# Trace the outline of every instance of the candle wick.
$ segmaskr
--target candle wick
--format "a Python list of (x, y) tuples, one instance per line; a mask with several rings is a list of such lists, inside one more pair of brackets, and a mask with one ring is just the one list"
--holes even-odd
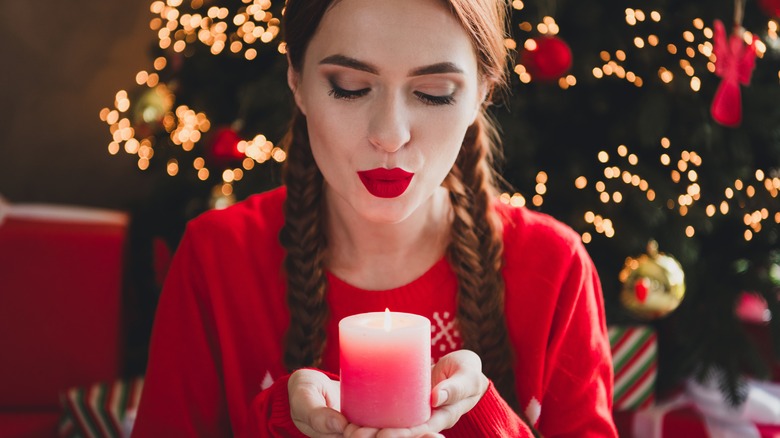
[(392, 326), (392, 322), (390, 314), (389, 308), (386, 308), (385, 312), (384, 325), (384, 329), (387, 333), (391, 330)]

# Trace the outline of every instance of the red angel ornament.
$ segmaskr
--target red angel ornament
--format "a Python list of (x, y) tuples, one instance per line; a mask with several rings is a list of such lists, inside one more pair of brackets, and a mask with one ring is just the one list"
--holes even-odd
[(238, 150), (238, 145), (242, 138), (238, 134), (232, 127), (223, 126), (216, 130), (210, 144), (210, 149), (207, 150), (208, 158), (214, 161), (217, 166), (221, 168), (227, 168), (233, 163), (238, 162), (247, 156), (244, 153)]
[(719, 20), (714, 21), (713, 51), (716, 57), (715, 64), (715, 74), (720, 77), (721, 81), (717, 89), (711, 105), (710, 112), (715, 121), (727, 127), (735, 127), (740, 125), (742, 117), (740, 85), (748, 85), (755, 65), (755, 44), (758, 39), (754, 34), (749, 45), (743, 38), (744, 29), (736, 25), (731, 35), (727, 39), (724, 24)]

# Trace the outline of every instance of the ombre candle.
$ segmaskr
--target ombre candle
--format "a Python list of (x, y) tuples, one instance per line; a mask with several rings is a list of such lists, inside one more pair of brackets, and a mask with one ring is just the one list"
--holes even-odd
[(423, 316), (386, 310), (385, 312), (362, 313), (344, 318), (339, 323), (340, 372), (341, 388), (341, 412), (350, 422), (364, 427), (385, 428), (407, 428), (427, 422), (431, 414), (431, 322)]

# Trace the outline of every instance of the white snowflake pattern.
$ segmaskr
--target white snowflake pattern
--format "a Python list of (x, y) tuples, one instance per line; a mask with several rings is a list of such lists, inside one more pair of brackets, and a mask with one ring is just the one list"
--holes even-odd
[(525, 413), (530, 422), (535, 426), (540, 416), (542, 407), (540, 402), (533, 396), (525, 408)]
[(435, 356), (440, 356), (457, 349), (460, 345), (460, 335), (456, 325), (454, 315), (448, 311), (443, 312), (433, 312), (433, 319), (431, 327), (432, 337), (431, 341), (433, 350)]
[(261, 384), (261, 389), (264, 390), (268, 388), (273, 384), (274, 380), (270, 373), (270, 371), (267, 371), (265, 375)]

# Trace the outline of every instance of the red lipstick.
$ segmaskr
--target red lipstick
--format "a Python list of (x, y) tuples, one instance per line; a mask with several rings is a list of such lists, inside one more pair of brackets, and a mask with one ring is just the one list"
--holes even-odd
[(357, 172), (361, 181), (369, 192), (374, 196), (381, 198), (394, 198), (403, 194), (409, 185), (414, 174), (399, 168), (388, 169), (384, 168), (377, 168), (369, 170)]

